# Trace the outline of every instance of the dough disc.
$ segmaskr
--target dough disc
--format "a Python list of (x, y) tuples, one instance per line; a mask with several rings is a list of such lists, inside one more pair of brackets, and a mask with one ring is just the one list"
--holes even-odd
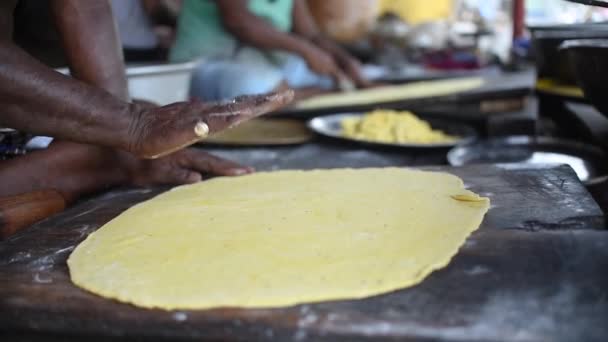
[(297, 102), (295, 106), (296, 109), (307, 110), (323, 108), (344, 107), (392, 102), (429, 97), (434, 97), (460, 93), (472, 90), (481, 87), (484, 83), (483, 79), (478, 77), (430, 81), (416, 82), (400, 85), (394, 85), (355, 90), (349, 92), (324, 94)]
[(74, 250), (68, 261), (71, 278), (75, 284), (99, 295), (144, 307), (171, 309), (202, 309), (218, 307), (280, 307), (306, 302), (361, 298), (415, 285), (433, 271), (446, 265), (471, 232), (478, 228), (490, 201), (464, 189), (462, 181), (453, 175), (394, 168), (380, 169), (346, 169), (260, 173), (236, 178), (217, 178), (193, 185), (179, 187), (129, 209), (92, 234)]

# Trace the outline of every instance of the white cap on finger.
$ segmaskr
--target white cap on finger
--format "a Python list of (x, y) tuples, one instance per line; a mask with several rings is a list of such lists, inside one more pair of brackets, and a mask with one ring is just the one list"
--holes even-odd
[(204, 138), (208, 136), (210, 131), (209, 127), (206, 123), (201, 121), (196, 124), (194, 130), (196, 135), (201, 138)]

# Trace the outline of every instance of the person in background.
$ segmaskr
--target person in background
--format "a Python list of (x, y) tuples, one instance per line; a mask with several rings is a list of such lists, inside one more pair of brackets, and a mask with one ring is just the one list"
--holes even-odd
[(191, 96), (205, 100), (221, 100), (244, 94), (259, 94), (289, 87), (296, 90), (296, 97), (305, 97), (313, 94), (338, 88), (366, 87), (370, 84), (362, 75), (359, 62), (335, 43), (321, 34), (309, 12), (306, 0), (185, 0), (179, 17), (176, 41), (170, 52), (170, 61), (181, 62), (201, 59), (202, 61), (192, 77)]
[(113, 12), (117, 25), (123, 48), (123, 54), (126, 62), (151, 62), (166, 61), (169, 48), (173, 43), (177, 18), (181, 4), (181, 0), (112, 0), (111, 3)]

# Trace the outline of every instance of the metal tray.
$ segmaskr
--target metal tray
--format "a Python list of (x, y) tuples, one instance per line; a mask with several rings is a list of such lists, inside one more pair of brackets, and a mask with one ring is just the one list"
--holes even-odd
[(434, 143), (430, 144), (408, 143), (388, 143), (366, 140), (355, 139), (343, 136), (341, 124), (342, 120), (355, 117), (361, 117), (364, 113), (342, 113), (326, 116), (318, 117), (308, 121), (308, 127), (315, 132), (324, 136), (341, 140), (346, 141), (371, 145), (389, 147), (415, 148), (418, 149), (449, 148), (460, 144), (469, 142), (475, 139), (477, 135), (475, 129), (470, 126), (445, 120), (431, 119), (426, 119), (434, 129), (439, 129), (448, 134), (463, 137), (456, 141), (448, 143)]
[(448, 152), (448, 162), (453, 166), (488, 163), (495, 164), (508, 164), (513, 167), (530, 167), (551, 164), (567, 164), (573, 168), (581, 181), (587, 183), (594, 182), (608, 174), (608, 169), (606, 161), (606, 155), (601, 149), (594, 146), (573, 141), (548, 137), (518, 136), (512, 136), (504, 138), (498, 138), (474, 142), (458, 146)]

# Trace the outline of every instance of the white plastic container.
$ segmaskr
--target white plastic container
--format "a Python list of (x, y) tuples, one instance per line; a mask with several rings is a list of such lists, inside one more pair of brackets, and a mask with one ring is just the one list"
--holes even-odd
[(175, 102), (188, 100), (189, 96), (189, 88), (193, 70), (197, 64), (196, 62), (186, 62), (188, 63), (151, 65), (139, 66), (127, 66), (126, 72), (128, 80), (128, 86), (131, 98), (147, 100), (158, 104), (163, 105)]
[[(129, 91), (131, 98), (145, 100), (161, 105), (165, 105), (170, 103), (189, 100), (189, 88), (193, 70), (199, 62), (193, 60), (192, 62), (169, 64), (127, 65), (126, 70)], [(56, 70), (69, 76), (69, 70), (66, 68), (62, 68)]]

